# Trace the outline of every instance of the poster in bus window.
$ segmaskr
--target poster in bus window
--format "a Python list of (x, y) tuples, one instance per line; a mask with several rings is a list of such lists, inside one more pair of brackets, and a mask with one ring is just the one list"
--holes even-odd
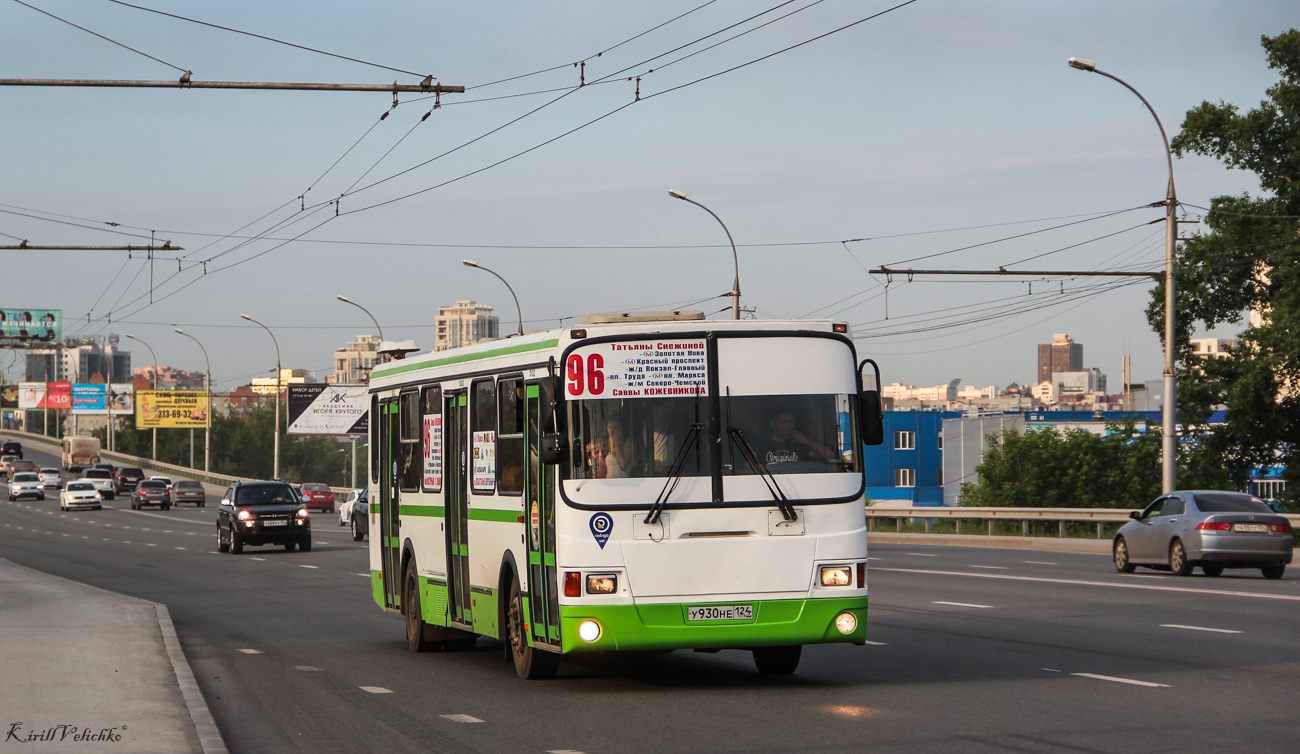
[(658, 397), (692, 397), (708, 395), (708, 372), (705, 339), (658, 339), (595, 344), (576, 349), (567, 357), (564, 371), (567, 397), (574, 399), (612, 399)]
[(441, 490), (443, 469), (442, 458), (442, 415), (427, 415), (423, 417), (424, 445), (423, 474), (423, 488), (428, 491), (437, 491)]
[(476, 492), (492, 492), (495, 487), (495, 466), (496, 444), (494, 431), (473, 432), (472, 445), (472, 489)]

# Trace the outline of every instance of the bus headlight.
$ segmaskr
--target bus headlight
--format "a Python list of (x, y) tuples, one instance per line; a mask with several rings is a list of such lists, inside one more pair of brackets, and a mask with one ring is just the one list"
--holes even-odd
[(839, 614), (835, 619), (835, 626), (840, 633), (847, 635), (852, 633), (857, 628), (857, 618), (851, 613), (845, 612)]
[(820, 573), (820, 582), (822, 586), (848, 586), (852, 584), (851, 569), (847, 566), (826, 566), (821, 568)]
[(593, 620), (585, 620), (579, 625), (578, 632), (579, 636), (583, 641), (590, 642), (596, 641), (601, 636), (601, 629), (599, 624)]
[(586, 579), (586, 590), (588, 594), (612, 594), (617, 592), (617, 575), (588, 575)]

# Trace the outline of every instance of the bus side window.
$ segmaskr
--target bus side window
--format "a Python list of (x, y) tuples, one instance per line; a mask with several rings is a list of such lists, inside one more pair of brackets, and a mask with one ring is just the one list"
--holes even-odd
[(380, 465), (379, 454), (379, 427), (380, 423), (379, 408), (379, 400), (377, 395), (372, 397), (368, 421), (370, 438), (369, 438), (371, 482), (377, 484), (379, 480), (379, 469)]
[(496, 458), (496, 423), (497, 415), (496, 384), (492, 378), (473, 381), (471, 388), (472, 399), (471, 414), (471, 491), (475, 494), (492, 494), (496, 486), (495, 470)]
[(524, 384), (520, 376), (498, 381), (497, 487), (500, 494), (522, 494), (524, 475)]
[(418, 492), (420, 488), (423, 459), (422, 437), (419, 398), (418, 392), (411, 391), (401, 394), (399, 400), (399, 428), (401, 475), (400, 482), (400, 492)]
[(422, 487), (425, 492), (440, 492), (442, 487), (442, 394), (440, 386), (425, 387), (421, 393), (421, 409), (423, 429), (423, 464)]

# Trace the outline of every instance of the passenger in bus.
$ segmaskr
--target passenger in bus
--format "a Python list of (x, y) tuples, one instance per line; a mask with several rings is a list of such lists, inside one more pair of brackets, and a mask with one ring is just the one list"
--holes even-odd
[(606, 443), (604, 439), (594, 438), (587, 442), (585, 449), (584, 478), (590, 479), (595, 478), (605, 478), (607, 474), (606, 459)]
[(625, 478), (633, 475), (636, 458), (632, 441), (625, 433), (621, 419), (617, 416), (612, 416), (605, 422), (608, 435), (608, 451), (605, 457), (606, 474), (604, 478)]
[(787, 468), (801, 462), (832, 460), (834, 454), (826, 447), (808, 438), (796, 428), (796, 419), (795, 412), (781, 410), (772, 415), (767, 430), (755, 444), (759, 459), (771, 473), (780, 473)]

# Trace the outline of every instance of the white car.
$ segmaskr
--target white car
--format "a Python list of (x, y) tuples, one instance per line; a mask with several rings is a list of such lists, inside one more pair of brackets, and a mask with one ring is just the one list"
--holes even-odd
[(41, 468), (38, 473), (41, 482), (46, 489), (61, 489), (65, 481), (62, 471), (56, 468)]
[(340, 527), (348, 526), (350, 522), (350, 518), (353, 506), (360, 495), (360, 491), (354, 490), (348, 494), (344, 502), (340, 504), (338, 510)]
[(102, 509), (103, 496), (90, 480), (78, 480), (68, 483), (60, 494), (60, 509), (65, 511), (77, 508), (92, 508), (97, 510)]
[(96, 489), (100, 492), (103, 499), (112, 500), (115, 498), (115, 481), (112, 472), (106, 469), (94, 468), (83, 470), (82, 477), (77, 481), (86, 481), (92, 483)]
[(171, 491), (174, 485), (173, 479), (165, 476), (151, 476), (147, 478), (150, 480), (162, 481), (161, 482), (165, 483), (169, 491)]
[(10, 502), (25, 497), (32, 497), (39, 500), (45, 500), (45, 489), (36, 473), (32, 472), (15, 472), (9, 484), (8, 497)]

